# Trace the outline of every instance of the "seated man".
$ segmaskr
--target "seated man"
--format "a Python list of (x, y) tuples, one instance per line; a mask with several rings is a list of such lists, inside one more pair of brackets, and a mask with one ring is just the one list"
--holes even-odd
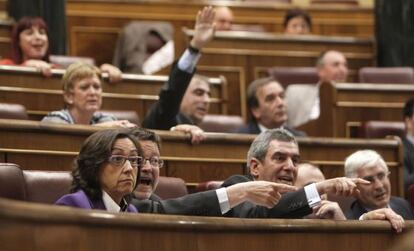
[[(207, 113), (209, 108), (210, 89), (206, 78), (197, 75), (193, 77), (195, 71), (195, 67), (200, 57), (200, 51), (213, 37), (215, 29), (213, 24), (214, 18), (214, 11), (211, 7), (207, 7), (198, 13), (194, 31), (194, 35), (187, 50), (183, 54), (180, 58), (177, 63), (172, 66), (168, 82), (162, 88), (159, 94), (159, 101), (155, 103), (146, 116), (143, 122), (143, 127), (153, 129), (168, 130), (173, 127), (192, 134), (194, 141), (194, 135), (199, 136), (203, 131), (196, 126), (190, 126), (199, 124)], [(178, 126), (180, 124), (188, 124), (185, 128)]]
[(347, 157), (345, 164), (345, 173), (346, 177), (361, 178), (370, 182), (369, 184), (358, 184), (360, 193), (355, 195), (357, 199), (352, 203), (350, 210), (346, 214), (348, 219), (359, 219), (363, 220), (376, 219), (382, 220), (386, 219), (390, 221), (392, 225), (397, 231), (401, 231), (401, 229), (404, 224), (404, 219), (410, 220), (414, 219), (414, 213), (408, 202), (401, 198), (391, 196), (391, 187), (389, 177), (390, 172), (383, 158), (376, 152), (372, 150), (362, 150), (354, 153)]
[(320, 114), (320, 106), (319, 91), (321, 84), (328, 82), (345, 82), (348, 75), (348, 70), (347, 61), (345, 57), (340, 51), (329, 50), (328, 51), (322, 52), (317, 61), (316, 67), (318, 72), (319, 80), (318, 84), (299, 84), (289, 85), (286, 91), (286, 99), (288, 110), (288, 116), (287, 125), (291, 127), (295, 128), (304, 124), (311, 120), (314, 120), (318, 118)]
[(134, 133), (142, 147), (144, 160), (140, 172), (140, 177), (138, 186), (135, 192), (135, 198), (130, 202), (140, 211), (138, 212), (168, 214), (208, 216), (220, 216), (235, 206), (245, 201), (271, 208), (280, 200), (280, 193), (296, 190), (295, 188), (288, 185), (262, 181), (239, 184), (213, 191), (209, 191), (192, 194), (175, 199), (162, 200), (153, 193), (157, 187), (160, 169), (164, 163), (160, 158), (160, 138), (153, 132), (143, 129), (136, 129)]
[[(346, 220), (346, 218), (338, 204), (338, 203), (327, 200), (327, 195), (321, 195), (322, 200), (320, 205), (314, 208), (313, 209), (313, 213), (305, 217), (309, 219), (327, 219), (342, 220)], [(322, 172), (318, 167), (308, 163), (303, 163), (298, 165), (298, 172), (296, 181), (295, 186), (300, 188), (313, 183), (324, 181), (325, 177)]]
[(233, 13), (229, 7), (225, 6), (219, 6), (215, 8), (215, 14), (216, 12), (215, 19), (215, 29), (219, 31), (228, 31), (232, 29), (232, 25), (234, 18)]
[(275, 80), (271, 78), (262, 78), (254, 81), (249, 85), (247, 92), (247, 102), (251, 115), (251, 121), (245, 126), (240, 128), (235, 132), (239, 133), (258, 134), (268, 129), (281, 128), (283, 127), (294, 135), (297, 136), (305, 136), (304, 132), (297, 131), (283, 126), (287, 120), (287, 115), (284, 91), (283, 87)]
[[(247, 159), (248, 176), (236, 175), (231, 177), (224, 182), (222, 186), (227, 187), (238, 183), (261, 180), (290, 185), (294, 184), (296, 180), (298, 170), (297, 169), (300, 159), (298, 144), (293, 135), (286, 130), (282, 129), (271, 129), (259, 134), (252, 143), (248, 152)], [(334, 194), (348, 196), (358, 193), (357, 184), (361, 183), (370, 184), (366, 181), (358, 178), (351, 179), (342, 177), (340, 178), (330, 179), (308, 185), (297, 191), (284, 194), (278, 204), (274, 207), (270, 209), (255, 205), (249, 202), (245, 202), (235, 207), (225, 214), (229, 217), (254, 218), (301, 218), (311, 213), (313, 208), (318, 206), (321, 202), (320, 194)]]
[(414, 184), (414, 112), (414, 97), (406, 102), (403, 111), (403, 116), (405, 127), (406, 132), (406, 136), (403, 140), (404, 148), (404, 187), (406, 192), (410, 185)]

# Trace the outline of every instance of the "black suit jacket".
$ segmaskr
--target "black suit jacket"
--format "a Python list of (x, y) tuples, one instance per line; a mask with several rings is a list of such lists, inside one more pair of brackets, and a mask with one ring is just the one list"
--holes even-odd
[(184, 215), (207, 216), (222, 216), (221, 210), (215, 190), (214, 190), (191, 194), (179, 198), (173, 199), (163, 200), (154, 194), (153, 193), (149, 199), (145, 200), (132, 199), (131, 203), (138, 209), (138, 212), (145, 213), (167, 214)]
[[(261, 133), (260, 129), (255, 121), (250, 121), (248, 124), (239, 128), (235, 131), (236, 133), (249, 134), (259, 134)], [(295, 136), (304, 137), (306, 136), (306, 133), (301, 131), (296, 130), (286, 127), (282, 127), (285, 129), (290, 132)]]
[(192, 120), (179, 112), (182, 99), (191, 80), (194, 73), (188, 73), (179, 69), (176, 61), (172, 67), (168, 81), (162, 88), (159, 94), (159, 99), (151, 108), (147, 114), (142, 124), (144, 128), (165, 130), (169, 130), (170, 128), (179, 124), (195, 124)]
[(412, 184), (414, 184), (414, 145), (409, 141), (405, 138), (404, 138), (403, 142), (404, 148), (404, 162), (403, 160), (404, 168), (404, 181), (405, 191), (407, 191), (408, 187)]
[[(311, 213), (312, 213), (312, 209), (309, 207), (304, 189), (301, 189), (297, 191), (284, 194), (278, 204), (274, 207), (270, 209), (262, 206), (258, 206), (253, 204), (249, 202), (245, 202), (235, 207), (224, 215), (228, 217), (251, 218), (301, 218)], [(239, 175), (234, 175), (225, 181), (222, 186), (225, 187), (238, 183), (252, 181), (252, 178), (250, 177)]]
[[(413, 210), (407, 201), (401, 198), (397, 197), (392, 197), (391, 196), (389, 205), (393, 211), (400, 215), (406, 220), (413, 220), (414, 218), (414, 214)], [(367, 211), (357, 199), (356, 201), (355, 201), (351, 204), (351, 208), (350, 209), (346, 214), (347, 219), (359, 219), (361, 215), (367, 212)]]

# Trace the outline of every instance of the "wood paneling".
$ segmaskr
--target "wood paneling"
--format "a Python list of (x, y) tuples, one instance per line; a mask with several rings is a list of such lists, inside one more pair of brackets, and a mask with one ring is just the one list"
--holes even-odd
[[(162, 170), (162, 175), (180, 177), (190, 184), (212, 180), (223, 180), (234, 174), (245, 174), (246, 156), (254, 135), (223, 134), (213, 133), (207, 133), (207, 139), (198, 145), (191, 145), (189, 136), (178, 132), (156, 131), (162, 137), (162, 157), (166, 162), (166, 166)], [(16, 164), (24, 163), (23, 168), (28, 169), (56, 169), (69, 170), (71, 165), (70, 157), (74, 157), (84, 139), (99, 128), (91, 126), (46, 124), (33, 121), (0, 120), (0, 138), (1, 146), (0, 153), (13, 156)], [(343, 166), (345, 158), (352, 153), (361, 149), (372, 149), (378, 151), (384, 158), (391, 171), (392, 192), (396, 195), (402, 195), (402, 146), (400, 141), (396, 139), (369, 140), (361, 139), (306, 138), (298, 138), (302, 160), (319, 165), (327, 177), (330, 178), (344, 175)], [(55, 163), (53, 158), (48, 157), (52, 155), (63, 157), (67, 164)], [(43, 164), (44, 159), (49, 159), (48, 166)], [(31, 158), (30, 162), (26, 161), (26, 156)], [(38, 162), (33, 158), (39, 158)]]

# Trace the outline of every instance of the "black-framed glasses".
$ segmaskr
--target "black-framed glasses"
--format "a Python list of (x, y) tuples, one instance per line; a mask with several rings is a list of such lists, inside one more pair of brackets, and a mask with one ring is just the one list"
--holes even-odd
[(142, 160), (143, 165), (145, 165), (147, 161), (149, 162), (152, 167), (156, 167), (161, 168), (163, 167), (164, 162), (163, 160), (158, 158), (159, 157), (153, 157), (149, 158), (143, 158), (143, 162)]
[(137, 167), (141, 165), (142, 163), (142, 159), (144, 159), (140, 156), (131, 156), (115, 155), (111, 155), (108, 159), (109, 162), (114, 165), (119, 167), (123, 167), (127, 159), (129, 161), (131, 166), (133, 167)]
[(363, 179), (370, 182), (371, 184), (375, 182), (375, 179), (379, 179), (377, 180), (380, 181), (380, 182), (384, 180), (384, 179), (390, 175), (390, 174), (389, 170), (388, 172), (381, 172), (375, 175), (362, 177), (362, 179)]

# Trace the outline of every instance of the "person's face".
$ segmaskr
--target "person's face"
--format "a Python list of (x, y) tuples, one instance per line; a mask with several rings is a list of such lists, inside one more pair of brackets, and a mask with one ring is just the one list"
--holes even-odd
[(210, 100), (210, 91), (209, 84), (202, 80), (197, 78), (193, 78), (190, 83), (182, 100), (180, 110), (183, 114), (187, 116), (193, 120), (195, 124), (199, 124), (207, 113), (208, 113)]
[(285, 34), (309, 34), (310, 32), (310, 28), (308, 24), (303, 17), (299, 16), (298, 16), (289, 20), (286, 26), (285, 30)]
[(410, 117), (406, 117), (404, 120), (406, 131), (408, 135), (414, 136), (414, 115)]
[[(102, 189), (111, 196), (111, 197), (115, 202), (119, 203), (122, 198), (126, 195), (132, 193), (135, 187), (137, 180), (137, 176), (139, 167), (135, 165), (131, 165), (132, 163), (127, 159), (123, 165), (119, 165), (112, 163), (108, 161), (101, 169), (99, 175), (99, 179)], [(111, 156), (122, 156), (127, 157), (138, 156), (138, 151), (135, 145), (130, 139), (126, 138), (122, 138), (116, 140), (113, 147), (111, 152)]]
[(160, 171), (160, 167), (158, 166), (151, 165), (149, 159), (154, 158), (160, 159), (160, 153), (157, 145), (155, 142), (148, 140), (140, 140), (140, 144), (143, 151), (143, 156), (145, 160), (143, 160), (138, 187), (135, 191), (135, 196), (139, 199), (148, 199), (155, 190), (157, 186), (159, 178)]
[(326, 81), (345, 82), (347, 78), (348, 74), (348, 68), (347, 61), (345, 57), (342, 53), (335, 51), (330, 51), (325, 54), (325, 55), (323, 60), (324, 64), (318, 68), (318, 74), (321, 82), (322, 81)]
[(65, 98), (71, 109), (73, 109), (80, 113), (85, 113), (92, 114), (100, 109), (102, 104), (102, 89), (100, 79), (95, 75), (93, 76), (81, 79), (75, 82), (72, 90), (65, 94)]
[(46, 30), (37, 26), (31, 26), (33, 27), (23, 30), (19, 35), (19, 45), (22, 52), (23, 60), (36, 59), (40, 60), (45, 56), (49, 46), (48, 41)]
[(215, 20), (216, 30), (222, 31), (226, 31), (231, 30), (233, 19), (233, 15), (230, 9), (229, 9), (225, 7), (220, 7), (222, 8), (217, 8), (215, 12)]
[(269, 148), (263, 161), (258, 160), (253, 158), (250, 163), (250, 172), (253, 177), (257, 180), (262, 180), (271, 182), (282, 183), (290, 185), (294, 185), (297, 175), (297, 166), (300, 160), (298, 145), (293, 142), (286, 142), (275, 140), (270, 142)]
[(357, 172), (357, 177), (368, 180), (372, 183), (365, 185), (360, 183), (358, 186), (360, 193), (357, 197), (360, 202), (366, 207), (372, 209), (376, 209), (383, 208), (387, 207), (390, 199), (391, 190), (390, 181), (388, 176), (388, 172), (384, 167), (379, 164), (371, 167), (358, 169)]
[(299, 165), (297, 177), (295, 184), (296, 187), (303, 187), (309, 184), (314, 183), (315, 183), (326, 180), (321, 170), (313, 166), (311, 166), (307, 164), (302, 164), (300, 165)]
[(252, 113), (256, 120), (258, 122), (262, 124), (269, 129), (281, 127), (286, 121), (287, 119), (286, 104), (284, 99), (285, 95), (283, 87), (277, 82), (270, 82), (256, 90), (256, 96), (258, 100), (258, 107), (252, 108)]

